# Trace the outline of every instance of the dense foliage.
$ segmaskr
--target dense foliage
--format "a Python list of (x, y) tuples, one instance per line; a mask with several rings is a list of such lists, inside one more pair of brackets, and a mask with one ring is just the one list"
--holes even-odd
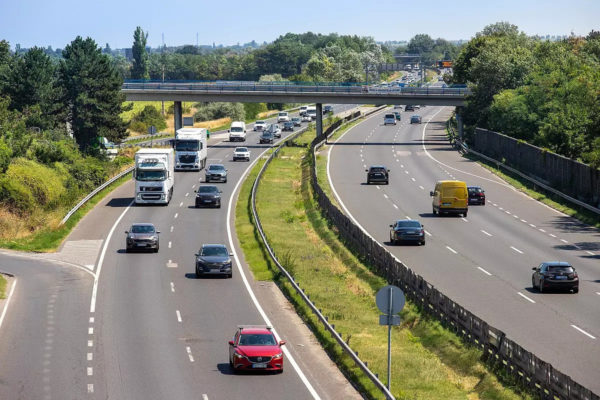
[(467, 44), (458, 57), (455, 65), (453, 78), (455, 82), (466, 82), (472, 87), (473, 93), (463, 113), (464, 121), (471, 129), (476, 126), (491, 129), (551, 150), (565, 156), (600, 166), (600, 35), (594, 31), (586, 37), (571, 37), (566, 40), (554, 42), (542, 41), (519, 32), (516, 26), (505, 23), (498, 23), (487, 27)]

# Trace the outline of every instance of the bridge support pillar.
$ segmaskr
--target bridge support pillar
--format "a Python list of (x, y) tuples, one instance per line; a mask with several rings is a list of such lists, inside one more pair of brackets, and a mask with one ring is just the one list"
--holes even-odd
[(180, 101), (174, 101), (174, 126), (175, 132), (183, 127), (182, 106), (182, 102)]
[(462, 114), (463, 110), (463, 107), (457, 107), (456, 112), (456, 116), (458, 128), (458, 133), (459, 139), (462, 143), (464, 135), (463, 134), (464, 130)]
[(320, 103), (316, 103), (316, 136), (320, 138), (323, 134), (323, 117), (322, 104)]

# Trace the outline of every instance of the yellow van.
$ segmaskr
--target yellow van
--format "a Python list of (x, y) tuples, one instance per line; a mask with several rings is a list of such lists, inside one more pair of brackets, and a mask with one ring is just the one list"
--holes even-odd
[(444, 213), (461, 214), (465, 217), (467, 216), (468, 208), (468, 190), (465, 182), (462, 181), (446, 180), (436, 182), (435, 189), (430, 194), (433, 198), (432, 206), (433, 208), (433, 214)]

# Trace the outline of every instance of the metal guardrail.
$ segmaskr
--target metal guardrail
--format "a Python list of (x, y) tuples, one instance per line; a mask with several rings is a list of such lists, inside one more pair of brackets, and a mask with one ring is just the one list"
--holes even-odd
[(589, 204), (581, 201), (555, 189), (546, 184), (539, 181), (523, 173), (518, 170), (490, 157), (471, 149), (463, 142), (456, 138), (455, 133), (451, 126), (449, 130), (457, 146), (467, 153), (471, 153), (486, 160), (496, 164), (498, 169), (503, 168), (527, 180), (535, 185), (540, 187), (547, 191), (552, 193), (578, 206), (600, 215), (600, 209)]
[(469, 88), (412, 87), (395, 87), (383, 88), (360, 84), (310, 83), (299, 83), (255, 82), (172, 82), (141, 81), (137, 82), (125, 81), (122, 86), (122, 90), (174, 90), (219, 93), (253, 92), (296, 93), (334, 93), (348, 93), (406, 95), (426, 95), (459, 96), (464, 97), (472, 93)]
[(59, 225), (62, 225), (67, 222), (70, 217), (86, 203), (99, 192), (117, 180), (129, 173), (133, 171), (134, 165), (116, 175), (95, 189), (80, 201), (76, 206), (71, 209), (61, 221)]
[[(256, 192), (259, 184), (264, 172), (272, 160), (287, 141), (291, 140), (304, 131), (296, 133), (280, 144), (269, 157), (259, 172), (254, 182), (251, 193), (252, 213), (261, 238), (271, 258), (280, 270), (286, 277), (297, 292), (302, 298), (326, 329), (347, 354), (352, 358), (355, 363), (367, 376), (384, 395), (388, 399), (396, 399), (386, 387), (349, 346), (312, 301), (308, 296), (300, 287), (293, 277), (279, 261), (268, 241), (265, 234), (259, 217), (256, 208)], [(324, 136), (330, 135), (338, 129), (342, 124), (342, 119), (330, 127), (324, 134)], [(347, 120), (346, 123), (358, 118), (361, 116)], [(352, 114), (351, 117), (356, 114)]]

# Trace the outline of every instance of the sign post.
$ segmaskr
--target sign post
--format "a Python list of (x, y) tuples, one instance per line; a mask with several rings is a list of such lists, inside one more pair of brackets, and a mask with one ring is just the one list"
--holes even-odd
[(382, 288), (376, 293), (376, 303), (380, 311), (385, 314), (379, 316), (379, 325), (388, 325), (388, 365), (387, 388), (390, 391), (391, 379), (391, 328), (395, 325), (400, 325), (400, 315), (395, 315), (402, 310), (405, 304), (405, 297), (403, 291), (395, 286), (389, 285)]
[(153, 125), (152, 125), (148, 127), (148, 134), (152, 135), (151, 136), (151, 147), (153, 147), (153, 135), (156, 134), (156, 127)]

